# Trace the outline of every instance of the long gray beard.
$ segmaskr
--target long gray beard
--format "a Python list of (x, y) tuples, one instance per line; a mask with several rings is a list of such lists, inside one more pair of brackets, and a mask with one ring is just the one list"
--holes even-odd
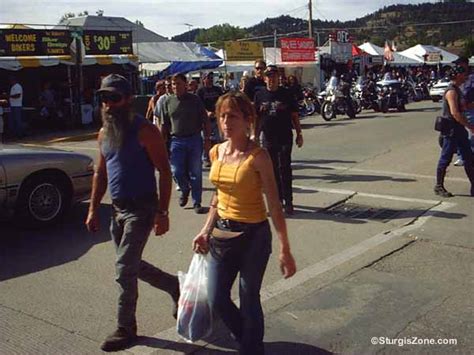
[(103, 124), (104, 140), (109, 146), (112, 150), (117, 150), (121, 148), (124, 142), (125, 137), (131, 125), (131, 111), (128, 109), (113, 110), (108, 110), (103, 107), (101, 111), (102, 122)]

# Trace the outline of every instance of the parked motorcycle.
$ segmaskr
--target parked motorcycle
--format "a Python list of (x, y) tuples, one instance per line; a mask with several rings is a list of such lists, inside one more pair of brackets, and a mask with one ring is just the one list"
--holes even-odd
[(404, 89), (401, 82), (397, 80), (387, 80), (385, 81), (379, 81), (377, 84), (378, 101), (379, 110), (384, 113), (388, 112), (389, 109), (396, 109), (400, 112), (406, 111), (405, 105), (407, 102), (407, 97)]
[(360, 113), (362, 109), (372, 109), (377, 112), (379, 109), (377, 101), (377, 95), (375, 82), (367, 79), (363, 77), (359, 77), (356, 82), (355, 87), (354, 85), (352, 96), (356, 106), (356, 113)]
[(313, 115), (316, 111), (320, 113), (320, 105), (315, 94), (313, 89), (311, 88), (303, 88), (303, 99), (298, 101), (298, 105), (300, 117), (303, 117)]
[(350, 95), (346, 95), (338, 88), (329, 88), (325, 97), (323, 103), (321, 107), (321, 114), (324, 120), (329, 121), (336, 117), (337, 114), (347, 114), (351, 118), (356, 118), (356, 112), (354, 107), (354, 103)]

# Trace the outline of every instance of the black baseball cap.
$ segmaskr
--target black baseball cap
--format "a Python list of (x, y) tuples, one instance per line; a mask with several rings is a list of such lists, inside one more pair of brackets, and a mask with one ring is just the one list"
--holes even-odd
[(467, 58), (468, 57), (462, 56), (460, 57), (451, 63), (453, 63), (458, 65), (463, 64), (467, 64), (468, 66), (469, 62), (469, 59)]
[(103, 93), (107, 92), (120, 94), (124, 96), (128, 96), (132, 95), (132, 89), (130, 84), (128, 80), (124, 77), (118, 74), (111, 74), (102, 79), (100, 90), (99, 88), (98, 93)]
[(203, 79), (208, 78), (212, 78), (214, 77), (214, 73), (211, 71), (209, 72), (205, 72), (202, 77)]
[(264, 74), (265, 76), (269, 76), (275, 74), (275, 73), (278, 74), (279, 72), (278, 67), (275, 65), (268, 65), (264, 72)]

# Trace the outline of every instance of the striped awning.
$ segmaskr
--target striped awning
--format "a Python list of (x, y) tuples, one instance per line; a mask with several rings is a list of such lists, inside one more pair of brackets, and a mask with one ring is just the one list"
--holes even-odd
[[(3, 69), (13, 71), (17, 71), (26, 68), (31, 68), (55, 66), (60, 64), (71, 65), (76, 65), (71, 56), (39, 56), (37, 57), (0, 57), (0, 69)], [(138, 67), (138, 57), (134, 55), (120, 55), (86, 55), (83, 59), (82, 65), (86, 66), (91, 65), (130, 64)]]

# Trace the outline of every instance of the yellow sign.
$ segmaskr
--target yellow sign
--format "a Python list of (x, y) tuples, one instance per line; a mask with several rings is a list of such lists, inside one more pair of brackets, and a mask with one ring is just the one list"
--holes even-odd
[(253, 61), (257, 59), (263, 58), (263, 46), (262, 42), (233, 41), (225, 42), (226, 60), (229, 61)]

